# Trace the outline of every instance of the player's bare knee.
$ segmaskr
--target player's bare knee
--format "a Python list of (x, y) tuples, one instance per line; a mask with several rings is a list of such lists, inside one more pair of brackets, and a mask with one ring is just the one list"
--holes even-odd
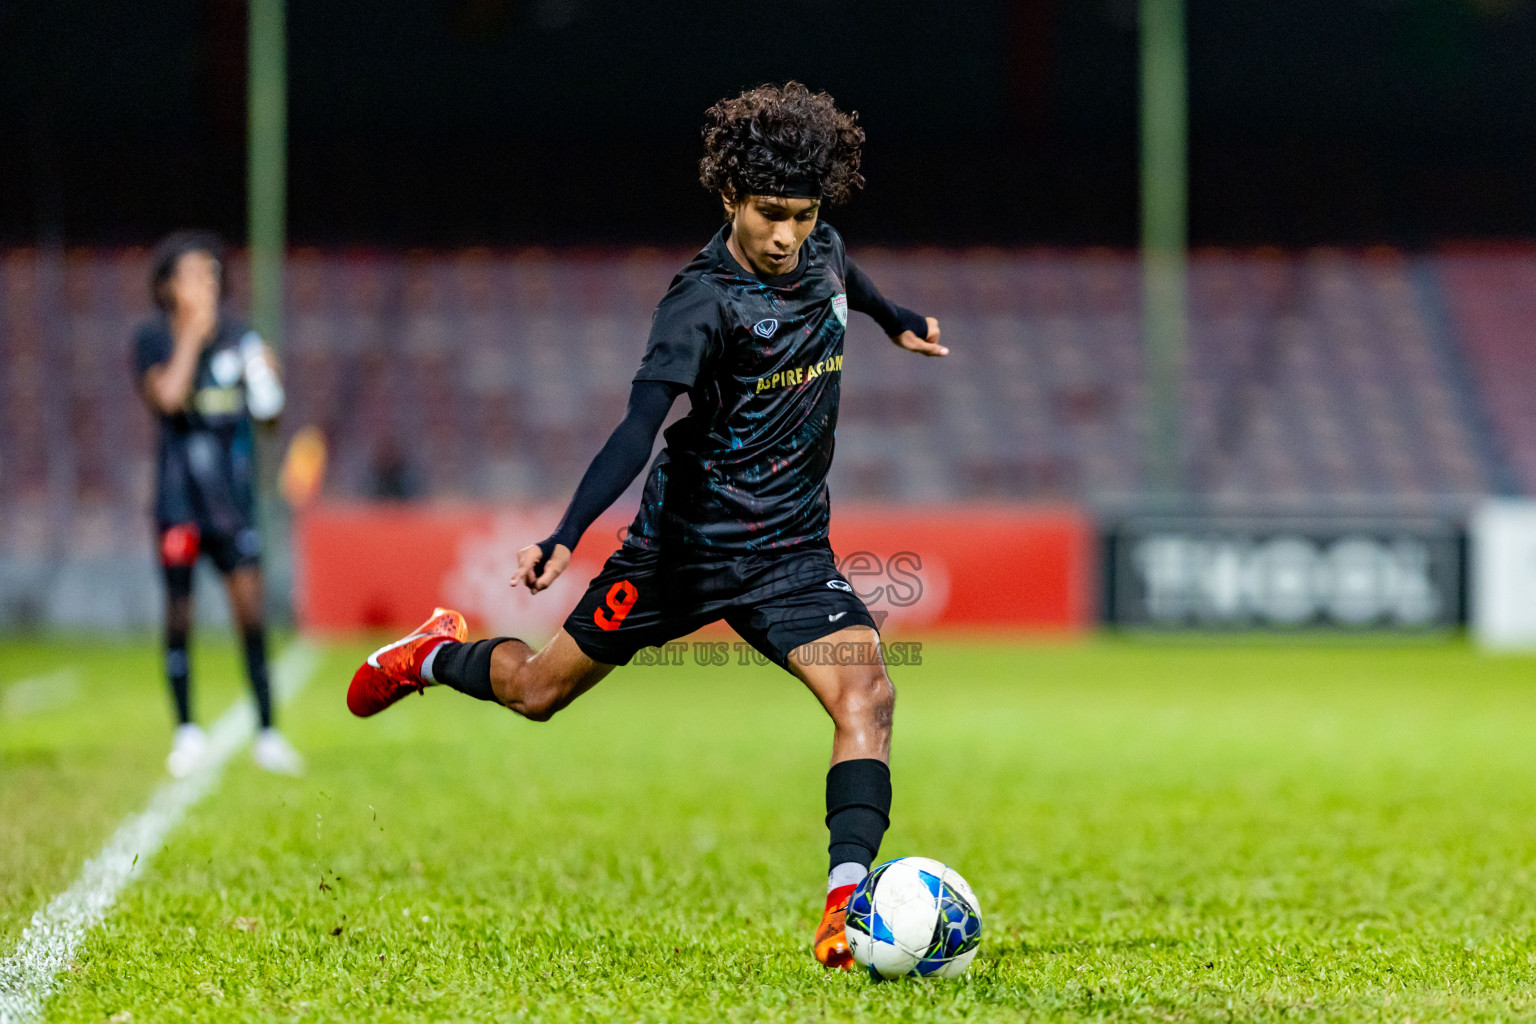
[(837, 706), (833, 710), (834, 718), (850, 725), (873, 725), (877, 728), (889, 730), (893, 719), (896, 689), (883, 669), (873, 668), (845, 680), (839, 691)]
[(532, 722), (547, 722), (568, 703), (564, 689), (557, 686), (545, 685), (534, 687), (526, 694), (521, 702), (521, 706), (513, 708)]
[(896, 698), (896, 691), (893, 682), (882, 670), (878, 675), (874, 685), (876, 691), (875, 702), (875, 716), (877, 724), (884, 729), (889, 730), (893, 721)]
[(529, 721), (541, 723), (549, 721), (560, 708), (552, 701), (532, 700), (509, 705), (511, 709)]
[(565, 689), (560, 683), (541, 678), (537, 670), (531, 667), (524, 661), (520, 666), (507, 698), (503, 698), (503, 703), (510, 709), (528, 720), (536, 722), (546, 722), (565, 705)]
[(885, 671), (879, 671), (869, 681), (871, 716), (878, 728), (889, 730), (893, 721), (896, 693), (894, 685)]

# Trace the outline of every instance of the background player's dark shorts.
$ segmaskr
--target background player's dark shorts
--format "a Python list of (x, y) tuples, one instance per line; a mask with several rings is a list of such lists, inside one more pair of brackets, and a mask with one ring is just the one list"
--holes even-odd
[(189, 574), (199, 555), (208, 555), (221, 574), (227, 575), (237, 569), (260, 566), (261, 538), (255, 527), (245, 526), (231, 532), (202, 529), (195, 524), (186, 523), (160, 527), (159, 543), (160, 561), (168, 579), (178, 578), (184, 573)]
[(727, 560), (682, 560), (626, 544), (610, 557), (563, 626), (586, 655), (601, 663), (623, 665), (642, 647), (660, 646), (721, 618), (757, 650), (783, 667), (793, 649), (852, 625), (876, 626), (870, 613), (838, 570), (830, 547), (824, 543), (783, 552), (747, 555)]

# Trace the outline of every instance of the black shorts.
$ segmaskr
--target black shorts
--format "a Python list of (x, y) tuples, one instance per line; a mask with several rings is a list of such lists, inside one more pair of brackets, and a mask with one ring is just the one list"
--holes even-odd
[(580, 648), (593, 661), (615, 665), (627, 664), (640, 648), (661, 646), (721, 618), (758, 651), (782, 667), (793, 649), (855, 624), (876, 628), (875, 620), (837, 567), (830, 546), (824, 543), (783, 552), (746, 555), (726, 560), (679, 559), (625, 544), (609, 558), (563, 626)]
[(192, 522), (160, 527), (159, 541), (160, 561), (168, 579), (188, 573), (200, 555), (207, 555), (221, 574), (227, 575), (238, 569), (260, 567), (261, 535), (253, 526), (244, 526), (232, 532), (207, 530)]

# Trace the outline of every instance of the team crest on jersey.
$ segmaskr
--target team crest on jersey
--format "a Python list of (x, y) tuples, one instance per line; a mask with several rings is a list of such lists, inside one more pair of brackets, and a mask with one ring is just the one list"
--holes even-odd
[(833, 312), (841, 325), (846, 326), (847, 320), (847, 298), (845, 293), (839, 293), (832, 298), (832, 306)]
[(760, 321), (753, 326), (752, 331), (761, 338), (767, 339), (772, 337), (779, 327), (779, 322), (777, 319), (769, 318)]

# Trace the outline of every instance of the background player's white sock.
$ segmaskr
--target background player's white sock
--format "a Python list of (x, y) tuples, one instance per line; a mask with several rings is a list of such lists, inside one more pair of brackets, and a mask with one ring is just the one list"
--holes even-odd
[(848, 885), (855, 885), (868, 874), (868, 868), (856, 862), (844, 862), (833, 867), (829, 874), (828, 887), (829, 892), (837, 888)]

